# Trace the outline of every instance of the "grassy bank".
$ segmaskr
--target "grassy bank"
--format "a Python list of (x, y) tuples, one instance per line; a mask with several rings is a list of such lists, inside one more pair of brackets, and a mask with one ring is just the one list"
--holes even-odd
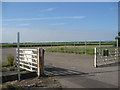
[(40, 79), (33, 77), (35, 78), (25, 79), (27, 80), (17, 81), (18, 80), (14, 81), (8, 82), (2, 84), (2, 90), (28, 90), (30, 89), (37, 90), (35, 89), (39, 90), (37, 89), (48, 88), (52, 88), (50, 89), (54, 88), (58, 88), (58, 89), (62, 88), (62, 86), (57, 80), (57, 79), (50, 77), (41, 77)]

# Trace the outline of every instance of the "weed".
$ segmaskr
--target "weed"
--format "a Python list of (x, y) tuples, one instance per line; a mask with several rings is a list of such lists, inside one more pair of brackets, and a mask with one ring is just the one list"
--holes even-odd
[(7, 65), (9, 66), (13, 66), (14, 64), (14, 56), (10, 55), (8, 55), (7, 58)]

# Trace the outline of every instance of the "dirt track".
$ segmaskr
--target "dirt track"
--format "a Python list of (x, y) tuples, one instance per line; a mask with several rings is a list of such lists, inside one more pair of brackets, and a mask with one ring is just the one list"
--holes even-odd
[[(50, 76), (52, 77), (56, 77), (60, 82), (60, 83), (66, 87), (70, 88), (74, 87), (72, 88), (116, 88), (118, 85), (118, 68), (117, 64), (114, 64), (110, 66), (108, 66), (96, 68), (93, 67), (93, 56), (89, 55), (82, 55), (59, 53), (47, 53), (46, 51), (45, 56), (45, 73)], [(15, 56), (15, 48), (6, 48), (8, 49), (3, 49), (3, 53), (2, 54), (4, 62), (5, 64), (5, 61), (6, 55), (11, 54)]]

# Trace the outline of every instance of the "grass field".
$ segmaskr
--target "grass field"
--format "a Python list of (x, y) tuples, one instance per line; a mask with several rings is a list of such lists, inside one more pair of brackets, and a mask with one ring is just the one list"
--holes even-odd
[[(91, 45), (87, 46), (86, 47), (84, 46), (57, 46), (46, 48), (46, 51), (49, 52), (55, 52), (68, 53), (82, 54), (86, 54), (93, 55), (94, 53), (94, 48), (96, 47), (100, 47), (97, 45)], [(113, 45), (102, 45), (102, 47), (113, 47)]]
[[(102, 43), (96, 42), (86, 42), (88, 43), (82, 42), (59, 42), (55, 43), (57, 42), (51, 43), (20, 43), (20, 47), (46, 47), (46, 52), (55, 52), (68, 53), (83, 54), (88, 54), (93, 55), (94, 53), (94, 49), (95, 47), (99, 47), (99, 45), (102, 47), (111, 47), (115, 46), (115, 43), (117, 42), (113, 41), (109, 42), (111, 41), (107, 42), (100, 42)], [(10, 43), (8, 44), (2, 44), (2, 48), (6, 48), (17, 47), (17, 44), (15, 43), (10, 44)]]
[[(64, 45), (69, 46), (85, 46), (85, 43), (86, 42), (53, 42), (51, 43), (20, 43), (20, 47), (38, 47), (45, 46), (43, 47), (48, 46), (66, 46)], [(4, 44), (0, 44), (1, 47), (3, 48), (16, 47), (17, 47), (17, 43), (2, 43)], [(116, 42), (115, 41), (111, 41), (107, 42), (109, 41), (105, 41), (100, 43), (102, 45), (115, 45)], [(99, 45), (99, 42), (87, 42), (86, 44), (89, 45)]]

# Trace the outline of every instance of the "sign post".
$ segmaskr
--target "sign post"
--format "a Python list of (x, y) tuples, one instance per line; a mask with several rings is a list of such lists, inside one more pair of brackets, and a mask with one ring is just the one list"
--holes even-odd
[(18, 61), (18, 79), (20, 82), (20, 66), (19, 53), (19, 49), (20, 45), (19, 47), (20, 39), (19, 41), (20, 36), (18, 31), (17, 36), (17, 48), (18, 56), (17, 54), (18, 59), (17, 57)]

